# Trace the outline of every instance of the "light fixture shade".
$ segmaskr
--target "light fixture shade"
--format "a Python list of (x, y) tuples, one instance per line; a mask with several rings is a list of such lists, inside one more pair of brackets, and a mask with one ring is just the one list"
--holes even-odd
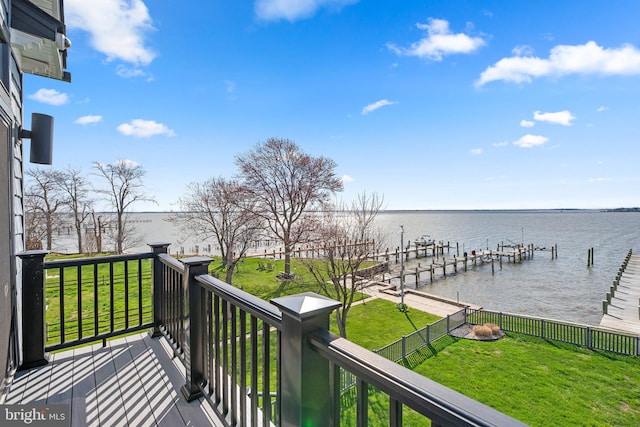
[(32, 113), (31, 134), (30, 157), (30, 162), (33, 163), (51, 165), (52, 163), (52, 153), (54, 126), (54, 118), (48, 115), (37, 113)]

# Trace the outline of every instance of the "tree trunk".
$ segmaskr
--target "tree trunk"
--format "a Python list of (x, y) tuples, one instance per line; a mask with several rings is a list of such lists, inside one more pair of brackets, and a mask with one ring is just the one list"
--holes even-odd
[(47, 240), (46, 250), (51, 251), (52, 247), (52, 232), (53, 234), (52, 225), (52, 218), (50, 214), (46, 214), (46, 242)]
[(78, 253), (81, 254), (83, 253), (82, 234), (82, 228), (76, 217), (76, 222), (75, 227), (76, 229), (77, 239)]

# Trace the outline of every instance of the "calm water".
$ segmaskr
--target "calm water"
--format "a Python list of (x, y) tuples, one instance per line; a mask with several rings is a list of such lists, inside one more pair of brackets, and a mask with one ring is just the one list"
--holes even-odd
[[(491, 309), (596, 325), (601, 319), (601, 302), (628, 250), (640, 253), (640, 213), (621, 213), (589, 211), (490, 211), (394, 211), (381, 214), (377, 222), (386, 235), (387, 245), (390, 249), (400, 246), (401, 232), (400, 224), (404, 226), (404, 242), (413, 241), (422, 234), (428, 234), (438, 241), (450, 242), (453, 247), (449, 256), (454, 256), (456, 242), (461, 252), (487, 248), (495, 249), (498, 243), (521, 242), (549, 248), (557, 243), (558, 259), (551, 260), (551, 252), (536, 252), (534, 258), (519, 264), (504, 264), (500, 271), (497, 264), (493, 276), (490, 265), (480, 266), (439, 279), (433, 284), (426, 284), (419, 289), (435, 294), (481, 305)], [(174, 254), (182, 249), (187, 253), (193, 252), (197, 244), (201, 253), (208, 254), (208, 244), (214, 252), (216, 243), (185, 240), (177, 229), (163, 219), (167, 215), (160, 213), (130, 214), (140, 236), (140, 245), (130, 249), (134, 251), (147, 251), (144, 242), (171, 242), (170, 251)], [(73, 240), (58, 238), (58, 251), (73, 248)], [(587, 269), (587, 250), (594, 247), (595, 264)]]

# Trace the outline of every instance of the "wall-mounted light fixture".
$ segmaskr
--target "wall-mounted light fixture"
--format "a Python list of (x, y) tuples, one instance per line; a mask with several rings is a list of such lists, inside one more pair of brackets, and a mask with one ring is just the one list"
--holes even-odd
[(31, 130), (21, 129), (19, 135), (20, 139), (31, 139), (30, 152), (30, 163), (52, 165), (52, 154), (54, 123), (54, 118), (48, 115), (37, 113), (32, 113)]

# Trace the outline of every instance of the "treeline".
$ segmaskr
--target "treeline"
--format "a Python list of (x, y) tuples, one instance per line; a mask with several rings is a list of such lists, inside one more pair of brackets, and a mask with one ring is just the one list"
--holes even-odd
[[(134, 234), (134, 229), (127, 223), (125, 213), (136, 201), (154, 201), (144, 191), (142, 179), (146, 173), (143, 167), (137, 163), (125, 160), (120, 160), (112, 164), (105, 165), (95, 161), (90, 174), (97, 179), (90, 181), (88, 173), (70, 166), (62, 170), (51, 168), (39, 168), (26, 170), (27, 181), (25, 185), (24, 198), (25, 233), (27, 249), (44, 249), (51, 250), (55, 231), (61, 227), (68, 227), (75, 233), (78, 253), (100, 253), (106, 251), (122, 253)], [(114, 215), (106, 216), (97, 212), (95, 208), (98, 202), (105, 202), (114, 210)], [(114, 244), (107, 249), (107, 243)]]

